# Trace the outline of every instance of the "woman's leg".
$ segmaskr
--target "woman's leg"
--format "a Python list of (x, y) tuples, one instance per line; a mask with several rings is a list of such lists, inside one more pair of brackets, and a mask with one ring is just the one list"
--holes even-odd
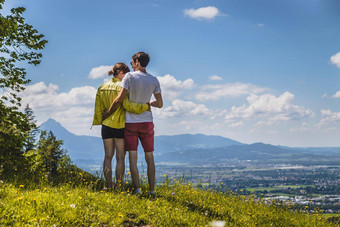
[(125, 157), (126, 153), (124, 143), (124, 139), (122, 138), (115, 138), (115, 147), (117, 152), (116, 154), (116, 158), (117, 162), (116, 165), (116, 183), (118, 187), (122, 185), (123, 183), (123, 179), (125, 171)]
[(108, 138), (110, 139), (103, 139), (105, 154), (105, 156), (103, 166), (103, 170), (106, 181), (106, 186), (107, 188), (111, 188), (113, 187), (112, 178), (112, 159), (114, 155), (115, 147), (115, 142), (113, 138)]

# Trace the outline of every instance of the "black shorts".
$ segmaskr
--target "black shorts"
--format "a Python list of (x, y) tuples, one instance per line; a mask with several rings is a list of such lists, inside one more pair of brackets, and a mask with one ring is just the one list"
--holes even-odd
[(115, 138), (124, 138), (124, 128), (120, 129), (113, 128), (103, 125), (102, 126), (101, 132), (102, 138), (102, 139)]

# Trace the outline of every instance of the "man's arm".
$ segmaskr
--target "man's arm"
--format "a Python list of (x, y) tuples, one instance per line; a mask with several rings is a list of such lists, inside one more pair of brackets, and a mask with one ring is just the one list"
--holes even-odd
[(154, 94), (154, 96), (156, 100), (151, 102), (150, 105), (154, 107), (160, 108), (164, 107), (163, 106), (162, 96), (161, 93), (156, 93), (158, 94)]
[(147, 111), (151, 111), (149, 102), (146, 104), (134, 103), (129, 100), (128, 96), (126, 96), (123, 101), (122, 105), (124, 109), (135, 114), (139, 114), (144, 112)]
[(120, 92), (116, 98), (113, 102), (110, 107), (107, 111), (103, 113), (103, 120), (105, 119), (113, 113), (119, 106), (121, 104), (128, 93), (128, 90), (123, 88), (122, 88)]

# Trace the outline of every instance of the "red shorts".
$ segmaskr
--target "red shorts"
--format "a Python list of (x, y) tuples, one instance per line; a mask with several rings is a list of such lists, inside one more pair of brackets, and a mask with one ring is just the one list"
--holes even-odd
[(154, 150), (154, 126), (153, 122), (144, 122), (140, 123), (126, 123), (125, 126), (125, 147), (126, 151), (137, 150), (138, 144), (138, 137), (140, 141), (144, 150), (144, 152), (153, 152)]

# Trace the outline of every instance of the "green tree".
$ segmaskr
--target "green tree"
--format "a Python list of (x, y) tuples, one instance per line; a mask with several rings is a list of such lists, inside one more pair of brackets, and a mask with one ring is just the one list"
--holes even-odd
[(61, 164), (63, 160), (67, 158), (66, 151), (62, 148), (63, 142), (62, 140), (57, 140), (53, 133), (51, 131), (47, 133), (46, 131), (42, 131), (40, 137), (37, 148), (37, 154), (41, 157), (44, 169), (47, 174), (48, 178), (48, 180), (53, 182), (53, 178), (54, 179), (57, 177), (58, 173), (58, 168)]
[(24, 146), (24, 153), (26, 153), (31, 150), (35, 148), (37, 137), (39, 130), (36, 124), (35, 115), (34, 117), (33, 111), (29, 106), (29, 104), (27, 104), (25, 108), (24, 112), (28, 121), (29, 126), (30, 130), (27, 138), (26, 139)]
[[(30, 82), (30, 80), (26, 78), (26, 70), (17, 66), (18, 62), (26, 62), (29, 64), (38, 65), (41, 61), (42, 54), (36, 51), (43, 49), (47, 41), (43, 39), (44, 35), (38, 33), (38, 31), (31, 25), (27, 24), (22, 16), (26, 9), (23, 6), (11, 9), (11, 15), (4, 16), (0, 13), (0, 50), (1, 54), (0, 59), (0, 70), (1, 74), (0, 83), (0, 88), (7, 89), (5, 94), (1, 98), (2, 104), (4, 100), (9, 101), (13, 104), (20, 105), (21, 98), (15, 93), (24, 90), (24, 85)], [(0, 0), (0, 10), (2, 10), (5, 0)]]
[(30, 82), (26, 77), (26, 73), (25, 68), (19, 67), (19, 63), (21, 66), (25, 63), (36, 65), (40, 63), (42, 55), (38, 51), (43, 49), (47, 42), (42, 34), (39, 34), (37, 30), (31, 25), (27, 24), (22, 16), (26, 8), (20, 7), (11, 9), (10, 15), (3, 15), (2, 11), (5, 0), (0, 0), (0, 89), (3, 89), (0, 93), (0, 177), (5, 176), (9, 178), (16, 174), (16, 171), (22, 170), (24, 155), (24, 146), (32, 126), (25, 113), (20, 112), (18, 108), (21, 104), (20, 92), (24, 89), (24, 85)]
[(67, 151), (62, 148), (63, 141), (56, 138), (52, 132), (41, 131), (40, 138), (35, 149), (28, 151), (25, 155), (28, 163), (29, 173), (29, 178), (34, 184), (41, 183), (50, 183), (55, 185), (58, 184), (70, 183), (74, 185), (80, 185), (90, 181), (94, 182), (99, 180), (91, 174), (78, 168), (76, 165), (72, 164), (70, 157), (67, 155)]

